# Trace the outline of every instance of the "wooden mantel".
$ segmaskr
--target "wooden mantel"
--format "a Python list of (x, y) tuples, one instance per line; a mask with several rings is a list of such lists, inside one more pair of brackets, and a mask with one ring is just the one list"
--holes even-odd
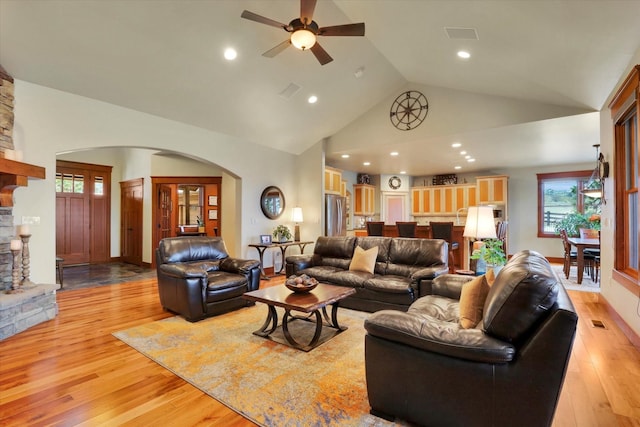
[(13, 207), (13, 191), (20, 186), (27, 186), (29, 178), (45, 179), (45, 168), (21, 162), (0, 157), (0, 206), (5, 207)]

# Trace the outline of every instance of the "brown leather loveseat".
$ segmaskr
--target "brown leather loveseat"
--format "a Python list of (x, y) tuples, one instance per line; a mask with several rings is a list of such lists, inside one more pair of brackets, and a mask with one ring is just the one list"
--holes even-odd
[[(431, 283), (434, 278), (448, 272), (448, 243), (440, 239), (426, 239), (379, 237), (356, 237), (352, 236), (340, 237), (322, 237), (317, 238), (313, 254), (295, 255), (286, 257), (286, 268), (287, 276), (305, 274), (315, 278), (320, 282), (356, 288), (356, 293), (341, 301), (340, 306), (370, 312), (385, 309), (392, 309), (406, 311), (413, 302), (421, 296), (431, 294)], [(377, 255), (370, 271), (350, 270), (354, 254), (358, 248), (365, 251), (377, 247)]]
[(213, 315), (254, 304), (242, 298), (243, 293), (258, 289), (260, 278), (260, 261), (238, 259), (229, 257), (223, 240), (219, 237), (176, 237), (162, 239), (156, 251), (157, 278), (160, 300), (163, 308), (182, 315), (187, 320), (193, 322)]
[(513, 256), (487, 289), (486, 298), (478, 298), (478, 324), (464, 329), (461, 321), (462, 298), (471, 295), (462, 290), (465, 284), (471, 285), (471, 277), (447, 274), (434, 279), (432, 286), (433, 295), (420, 298), (405, 312), (386, 310), (374, 313), (365, 322), (365, 357), (366, 377), (371, 413), (388, 419), (396, 417), (409, 422), (431, 427), (444, 426), (525, 426), (538, 427), (551, 425), (565, 375), (576, 330), (577, 315), (567, 294), (547, 260), (541, 254), (531, 251), (523, 251)]

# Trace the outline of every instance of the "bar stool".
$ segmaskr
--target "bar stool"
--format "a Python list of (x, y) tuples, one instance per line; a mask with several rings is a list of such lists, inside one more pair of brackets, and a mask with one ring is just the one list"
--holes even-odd
[(367, 223), (366, 221), (367, 235), (370, 236), (383, 236), (384, 226), (384, 222), (376, 222), (368, 221)]
[(416, 234), (417, 222), (396, 222), (396, 226), (399, 238), (400, 237), (416, 238)]
[(63, 265), (64, 259), (60, 257), (56, 257), (56, 269), (60, 285), (61, 290), (63, 287)]
[(453, 222), (433, 222), (433, 221), (429, 223), (430, 227), (430, 238), (435, 239), (442, 239), (448, 242), (449, 249), (450, 267), (450, 272), (453, 273), (455, 269), (455, 253), (459, 250), (459, 246), (458, 242), (453, 242)]

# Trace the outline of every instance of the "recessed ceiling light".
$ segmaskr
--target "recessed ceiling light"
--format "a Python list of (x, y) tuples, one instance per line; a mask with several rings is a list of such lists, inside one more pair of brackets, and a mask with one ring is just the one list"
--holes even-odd
[(363, 162), (364, 167), (365, 166), (368, 166), (372, 163), (368, 162)]
[(235, 49), (231, 48), (227, 48), (226, 50), (225, 48), (224, 55), (225, 59), (226, 59), (230, 61), (236, 59), (237, 55), (237, 53)]
[(470, 158), (466, 160), (469, 162), (475, 162), (475, 159), (474, 158)]
[(464, 150), (460, 152), (460, 155), (466, 155), (467, 153), (467, 151), (464, 151)]
[(470, 155), (466, 155), (465, 158), (465, 159), (469, 159), (472, 157)]
[(312, 104), (316, 103), (318, 99), (317, 96), (313, 95), (311, 95), (308, 99), (308, 103)]
[(457, 148), (461, 147), (462, 144), (458, 142), (454, 143), (451, 145), (453, 148)]
[(454, 169), (458, 170), (461, 169), (461, 166), (454, 166)]
[(406, 171), (400, 171), (400, 174), (406, 174)]
[(393, 156), (398, 156), (399, 154), (398, 152), (394, 151), (395, 152), (391, 152), (390, 155)]
[(470, 54), (469, 52), (460, 50), (462, 51), (458, 51), (457, 54), (458, 57), (464, 59), (469, 59), (471, 55)]
[(347, 158), (351, 157), (348, 155), (350, 154), (342, 154), (341, 157), (346, 159)]

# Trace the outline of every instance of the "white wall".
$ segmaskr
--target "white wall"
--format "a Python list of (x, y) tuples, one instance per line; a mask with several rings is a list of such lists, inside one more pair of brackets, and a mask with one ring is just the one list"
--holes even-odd
[[(298, 189), (295, 170), (296, 156), (228, 136), (105, 103), (21, 81), (15, 80), (15, 107), (14, 142), (15, 148), (24, 151), (24, 162), (46, 167), (46, 180), (30, 180), (28, 187), (15, 190), (14, 222), (19, 225), (22, 216), (40, 216), (41, 225), (32, 227), (31, 252), (31, 276), (35, 283), (55, 283), (55, 164), (57, 154), (95, 148), (147, 148), (180, 152), (219, 165), (242, 180), (235, 192), (239, 196), (236, 228), (233, 232), (239, 237), (233, 255), (256, 259), (256, 254), (246, 246), (260, 235), (270, 233), (275, 225), (260, 212), (259, 201), (261, 192), (267, 185), (278, 185), (290, 200)], [(150, 161), (146, 167), (142, 159), (143, 164), (121, 171), (123, 179), (150, 175)], [(145, 231), (145, 258), (150, 260), (150, 229)], [(128, 150), (125, 155), (143, 159), (143, 150)], [(145, 218), (146, 223), (150, 223), (150, 213)]]
[(347, 150), (357, 144), (363, 147), (388, 144), (391, 142), (399, 144), (416, 140), (425, 140), (433, 137), (493, 128), (591, 112), (586, 110), (518, 100), (510, 98), (480, 94), (439, 87), (408, 83), (404, 90), (419, 90), (428, 95), (430, 105), (438, 106), (430, 109), (428, 119), (429, 125), (420, 126), (409, 132), (399, 132), (389, 124), (388, 120), (380, 120), (381, 117), (388, 117), (389, 107), (398, 93), (391, 95), (344, 128), (330, 137), (329, 143), (332, 150), (338, 151)]

